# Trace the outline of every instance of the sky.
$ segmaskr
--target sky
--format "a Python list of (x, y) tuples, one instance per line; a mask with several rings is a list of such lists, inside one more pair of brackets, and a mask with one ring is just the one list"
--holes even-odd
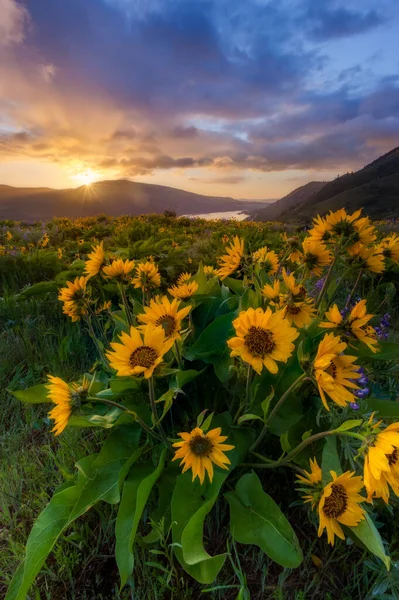
[(98, 180), (122, 178), (177, 187), (202, 194), (252, 199), (275, 199), (312, 180), (327, 180), (361, 167), (399, 144), (399, 1), (389, 0), (164, 0), (0, 0), (0, 184), (20, 186), (75, 187)]

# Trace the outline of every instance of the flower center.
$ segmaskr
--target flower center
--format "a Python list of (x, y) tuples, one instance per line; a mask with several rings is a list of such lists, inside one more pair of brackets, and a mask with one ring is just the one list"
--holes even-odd
[(158, 318), (155, 323), (156, 326), (161, 326), (164, 330), (166, 337), (170, 337), (174, 332), (176, 328), (176, 321), (174, 317), (170, 315), (165, 314)]
[(138, 366), (148, 368), (152, 366), (155, 361), (158, 357), (156, 350), (148, 346), (141, 346), (134, 351), (130, 356), (129, 362), (132, 367)]
[(326, 517), (335, 519), (341, 516), (346, 510), (348, 506), (348, 498), (347, 493), (343, 485), (339, 484), (332, 484), (332, 491), (330, 496), (326, 499), (324, 504), (323, 511)]
[(301, 312), (301, 308), (300, 306), (292, 305), (287, 305), (286, 310), (287, 308), (287, 313), (294, 315), (296, 315), (300, 313)]
[(356, 231), (354, 225), (350, 222), (346, 220), (342, 220), (334, 225), (333, 228), (334, 233), (338, 235), (342, 235), (345, 237), (349, 237), (355, 233)]
[(203, 436), (195, 436), (190, 440), (189, 445), (192, 452), (197, 456), (207, 456), (211, 453), (212, 447), (212, 443), (207, 437)]
[(318, 256), (314, 254), (309, 252), (305, 254), (304, 261), (308, 268), (312, 269), (313, 268), (318, 264)]
[(247, 334), (244, 338), (245, 344), (253, 356), (259, 356), (263, 358), (267, 354), (272, 352), (276, 345), (274, 339), (273, 333), (269, 330), (264, 329), (260, 327), (252, 326), (249, 330)]
[(337, 374), (337, 367), (336, 365), (332, 360), (329, 367), (328, 366), (328, 371), (329, 373), (333, 378), (335, 381)]
[(392, 453), (386, 455), (388, 460), (389, 466), (392, 466), (396, 464), (398, 460), (399, 457), (398, 448), (395, 447)]

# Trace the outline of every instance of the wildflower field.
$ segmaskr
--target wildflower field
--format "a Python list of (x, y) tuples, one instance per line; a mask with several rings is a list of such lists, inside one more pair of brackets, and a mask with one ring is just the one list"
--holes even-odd
[(9, 600), (199, 599), (399, 599), (398, 494), (399, 490), (399, 221), (372, 222), (359, 211), (350, 215), (343, 209), (316, 219), (306, 228), (280, 224), (177, 218), (172, 214), (111, 218), (54, 219), (46, 224), (0, 223), (0, 515), (0, 597)]

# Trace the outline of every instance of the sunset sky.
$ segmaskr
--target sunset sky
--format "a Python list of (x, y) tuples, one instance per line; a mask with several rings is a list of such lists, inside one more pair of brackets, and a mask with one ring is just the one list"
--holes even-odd
[(392, 0), (30, 0), (0, 0), (0, 184), (23, 186), (75, 187), (95, 180), (123, 178), (172, 186), (205, 194), (260, 199), (277, 198), (313, 179), (324, 180), (360, 167), (399, 144), (399, 2)]

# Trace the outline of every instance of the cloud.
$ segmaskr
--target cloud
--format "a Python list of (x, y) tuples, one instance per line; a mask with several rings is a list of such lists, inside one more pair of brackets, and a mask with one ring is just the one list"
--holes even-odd
[(332, 8), (325, 3), (315, 0), (311, 0), (303, 18), (309, 36), (318, 42), (336, 38), (342, 38), (364, 33), (381, 25), (385, 22), (384, 17), (376, 10), (371, 10), (364, 12), (357, 10), (351, 10), (343, 6)]
[(24, 30), (29, 21), (27, 9), (21, 4), (13, 0), (0, 0), (0, 46), (18, 43), (21, 43), (24, 38)]

